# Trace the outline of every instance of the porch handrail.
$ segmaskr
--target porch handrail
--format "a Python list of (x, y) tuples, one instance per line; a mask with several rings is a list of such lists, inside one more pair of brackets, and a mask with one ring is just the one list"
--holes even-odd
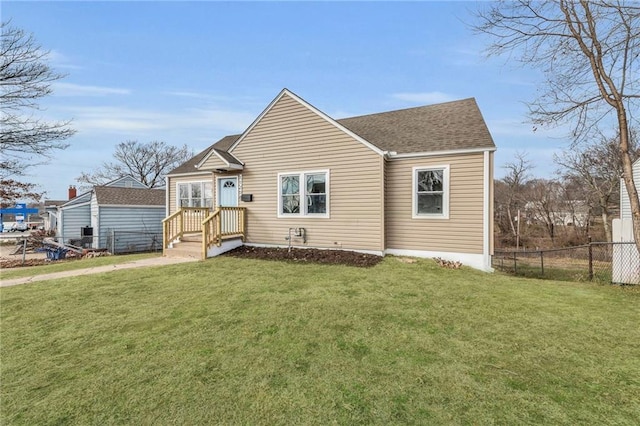
[(185, 233), (197, 233), (201, 232), (201, 225), (202, 221), (209, 213), (209, 208), (205, 207), (182, 207), (162, 221), (163, 227), (163, 251), (167, 249), (172, 242), (183, 237)]
[(214, 245), (221, 246), (224, 237), (233, 236), (240, 236), (244, 242), (246, 235), (246, 219), (245, 221), (246, 208), (242, 207), (218, 207), (215, 211), (202, 221), (202, 257), (204, 260), (207, 256), (208, 249)]

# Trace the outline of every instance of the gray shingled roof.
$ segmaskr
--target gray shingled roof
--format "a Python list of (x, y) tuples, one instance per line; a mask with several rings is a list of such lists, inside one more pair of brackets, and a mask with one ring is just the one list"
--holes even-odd
[(212, 145), (208, 147), (181, 165), (171, 171), (169, 175), (188, 173), (192, 173), (198, 171), (195, 167), (211, 150), (215, 146), (217, 150), (226, 152), (226, 150), (242, 135), (232, 135), (224, 137)]
[[(473, 149), (495, 148), (495, 145), (480, 111), (474, 97), (462, 100), (348, 118), (335, 120), (340, 124), (380, 149), (401, 154)], [(213, 149), (231, 163), (240, 164), (232, 155), (226, 152), (241, 135), (231, 135), (223, 138), (169, 173), (172, 174), (188, 173), (196, 171), (195, 166)]]
[(336, 121), (382, 150), (387, 151), (394, 151), (399, 154), (495, 147), (494, 143), (474, 98), (450, 102), (337, 120)]
[(213, 149), (216, 153), (230, 164), (241, 165), (243, 164), (235, 157), (231, 154), (226, 151), (219, 149), (218, 145), (216, 144), (215, 144)]
[(119, 187), (97, 186), (94, 189), (98, 204), (103, 205), (116, 205), (139, 206), (164, 206), (166, 201), (165, 196), (165, 189), (159, 189), (127, 188)]

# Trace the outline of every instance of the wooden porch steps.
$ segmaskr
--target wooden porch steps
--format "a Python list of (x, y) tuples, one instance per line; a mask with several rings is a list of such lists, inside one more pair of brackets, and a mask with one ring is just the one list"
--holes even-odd
[(201, 234), (189, 234), (182, 237), (180, 242), (173, 244), (173, 247), (169, 248), (164, 252), (167, 257), (188, 258), (194, 258), (199, 259), (201, 258), (202, 244), (202, 238)]
[[(199, 234), (190, 234), (182, 237), (181, 241), (173, 244), (173, 247), (169, 248), (165, 251), (165, 256), (169, 257), (186, 258), (195, 258), (200, 259), (202, 255), (202, 236)], [(242, 236), (238, 234), (223, 236), (223, 242), (221, 247), (213, 250), (216, 254), (215, 255), (223, 253), (240, 245), (233, 241), (240, 241)]]

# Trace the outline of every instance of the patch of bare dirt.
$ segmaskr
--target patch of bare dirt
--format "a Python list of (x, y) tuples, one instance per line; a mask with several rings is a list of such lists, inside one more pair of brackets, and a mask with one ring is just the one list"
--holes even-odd
[(224, 254), (226, 255), (241, 258), (259, 259), (264, 260), (275, 260), (299, 263), (312, 263), (325, 264), (344, 265), (362, 267), (372, 267), (381, 261), (383, 257), (374, 255), (340, 250), (300, 249), (292, 248), (290, 252), (287, 248), (272, 248), (241, 246)]

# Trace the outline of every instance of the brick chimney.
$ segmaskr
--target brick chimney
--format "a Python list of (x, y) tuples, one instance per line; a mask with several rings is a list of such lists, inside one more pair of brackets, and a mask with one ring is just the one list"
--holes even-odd
[(76, 186), (70, 185), (68, 191), (68, 199), (71, 200), (75, 198), (76, 198), (77, 194)]

